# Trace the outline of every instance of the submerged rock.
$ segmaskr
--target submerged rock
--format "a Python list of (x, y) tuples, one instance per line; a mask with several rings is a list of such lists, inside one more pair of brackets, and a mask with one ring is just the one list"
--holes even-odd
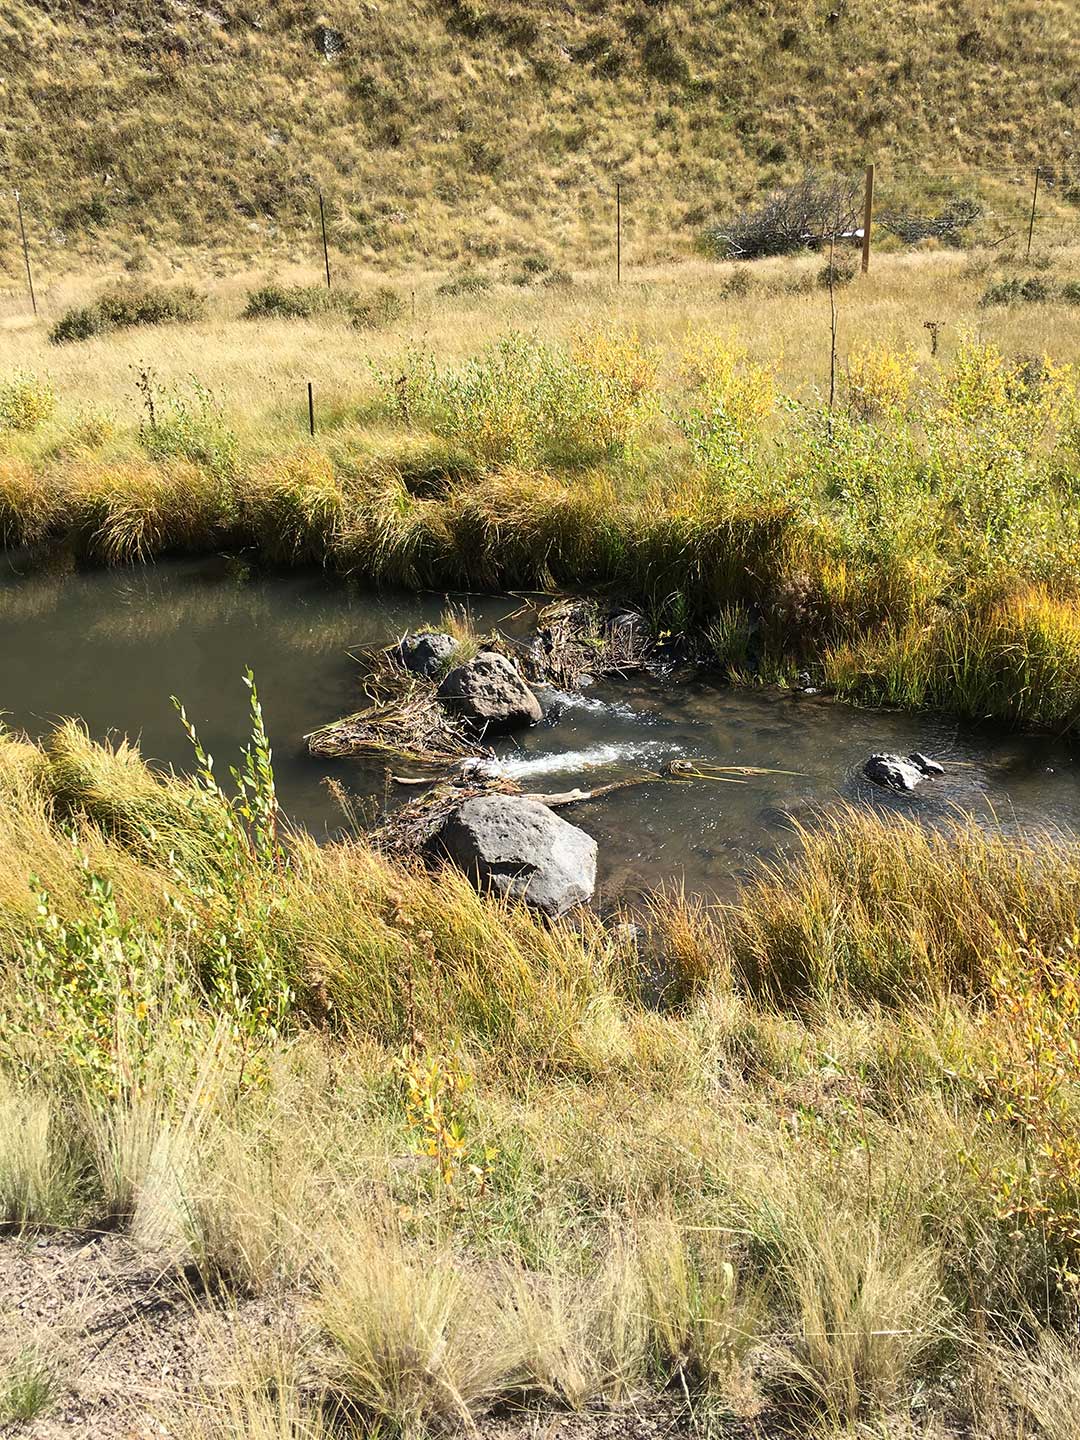
[(473, 660), (450, 671), (438, 688), (437, 697), (450, 709), (485, 731), (506, 730), (518, 725), (534, 724), (543, 719), (543, 711), (537, 698), (510, 661), (496, 651), (481, 651)]
[(446, 667), (457, 650), (457, 643), (451, 635), (443, 632), (408, 633), (397, 646), (398, 658), (406, 670), (430, 679), (436, 678)]
[(913, 791), (923, 779), (944, 774), (944, 768), (937, 762), (929, 759), (917, 751), (905, 758), (891, 753), (874, 753), (864, 765), (864, 773), (869, 780), (885, 788), (901, 791)]
[(431, 845), (466, 873), (480, 889), (488, 889), (501, 896), (522, 900), (551, 918), (591, 899), (596, 883), (597, 844), (591, 836), (557, 816), (549, 807), (538, 801), (515, 795), (487, 794), (466, 800), (447, 816)]

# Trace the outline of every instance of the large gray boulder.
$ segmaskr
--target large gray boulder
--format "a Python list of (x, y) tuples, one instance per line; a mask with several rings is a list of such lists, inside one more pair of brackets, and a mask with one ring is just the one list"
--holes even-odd
[(396, 648), (401, 664), (410, 672), (433, 680), (444, 671), (457, 649), (457, 643), (451, 635), (443, 632), (423, 632), (406, 635)]
[(943, 774), (945, 769), (941, 765), (918, 752), (914, 752), (905, 758), (892, 753), (874, 753), (864, 765), (864, 773), (869, 780), (883, 787), (899, 791), (912, 791), (925, 779)]
[(437, 697), (451, 710), (463, 716), (484, 732), (506, 730), (519, 725), (538, 723), (543, 717), (543, 711), (537, 698), (508, 659), (494, 651), (480, 651), (472, 661), (451, 670), (439, 686)]
[(479, 888), (522, 901), (554, 918), (591, 898), (596, 882), (597, 844), (592, 837), (564, 820), (539, 801), (513, 795), (489, 794), (467, 799), (447, 817), (431, 845), (468, 875)]

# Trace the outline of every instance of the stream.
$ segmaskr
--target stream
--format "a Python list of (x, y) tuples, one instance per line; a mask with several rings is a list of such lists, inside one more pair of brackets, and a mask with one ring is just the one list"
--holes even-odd
[[(939, 718), (863, 710), (796, 693), (733, 689), (699, 678), (670, 681), (639, 675), (572, 695), (538, 689), (550, 720), (496, 746), (506, 772), (528, 790), (549, 791), (603, 784), (682, 757), (779, 771), (742, 782), (649, 783), (620, 790), (562, 813), (595, 836), (600, 847), (600, 897), (625, 897), (676, 879), (692, 889), (727, 898), (760, 858), (774, 856), (792, 844), (791, 818), (807, 820), (830, 801), (859, 801), (936, 824), (960, 810), (1010, 829), (1080, 829), (1080, 771), (1068, 742), (969, 728)], [(324, 782), (331, 775), (362, 801), (365, 815), (416, 794), (393, 785), (389, 773), (422, 774), (407, 762), (315, 759), (308, 754), (302, 738), (309, 730), (363, 706), (361, 671), (348, 652), (439, 621), (448, 596), (354, 593), (312, 571), (245, 578), (230, 561), (176, 560), (145, 568), (22, 578), (8, 571), (0, 576), (1, 707), (10, 726), (40, 736), (61, 716), (80, 716), (94, 736), (128, 735), (156, 764), (187, 768), (192, 756), (169, 697), (180, 696), (223, 778), (247, 736), (247, 693), (240, 677), (246, 665), (254, 669), (272, 742), (280, 799), (288, 816), (320, 837), (341, 833), (344, 815)], [(898, 796), (869, 785), (860, 772), (871, 751), (916, 749), (943, 762), (946, 775)], [(478, 629), (529, 630), (517, 597), (456, 597)]]

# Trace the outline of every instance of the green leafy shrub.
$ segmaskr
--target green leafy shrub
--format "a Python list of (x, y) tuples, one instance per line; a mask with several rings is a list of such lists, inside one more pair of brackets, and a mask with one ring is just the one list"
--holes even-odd
[(839, 254), (834, 256), (818, 271), (817, 282), (821, 288), (827, 289), (831, 286), (837, 288), (850, 284), (854, 280), (856, 272), (856, 264), (853, 258), (848, 255)]
[(449, 278), (437, 287), (437, 294), (451, 297), (483, 294), (491, 288), (492, 280), (488, 275), (478, 271), (466, 270)]
[(160, 938), (120, 917), (110, 881), (92, 871), (85, 856), (79, 856), (85, 872), (87, 912), (83, 918), (65, 919), (54, 906), (49, 894), (31, 879), (36, 901), (36, 924), (23, 943), (19, 959), (23, 979), (18, 994), (13, 993), (3, 1017), (1, 1057), (14, 1073), (82, 1087), (102, 1095), (118, 1094), (126, 1067), (146, 1051), (158, 1018), (154, 1002), (166, 993)]
[(318, 285), (286, 285), (272, 282), (253, 290), (249, 295), (242, 315), (248, 319), (280, 318), (285, 319), (315, 319), (328, 316), (340, 316), (359, 329), (375, 328), (392, 322), (402, 314), (404, 304), (392, 287), (380, 286), (369, 295), (361, 295), (349, 290), (334, 290)]
[(0, 431), (31, 431), (51, 416), (55, 409), (55, 396), (51, 386), (47, 380), (41, 380), (32, 372), (16, 370), (0, 387)]
[(155, 460), (182, 459), (203, 467), (220, 480), (235, 476), (239, 452), (239, 438), (226, 421), (220, 404), (209, 389), (193, 379), (191, 396), (158, 386), (148, 372), (144, 372), (139, 383), (145, 406), (144, 418), (140, 428), (140, 441)]
[(1080, 280), (1069, 280), (1064, 283), (1061, 290), (1061, 299), (1066, 303), (1073, 305), (1080, 305)]
[(204, 318), (207, 308), (206, 295), (187, 285), (170, 288), (130, 283), (113, 287), (88, 306), (71, 308), (50, 329), (49, 338), (53, 344), (63, 344), (138, 326), (171, 323), (190, 323)]
[(980, 304), (985, 307), (993, 305), (1008, 305), (1022, 303), (1040, 303), (1050, 300), (1053, 295), (1053, 285), (1038, 275), (1025, 278), (1016, 277), (1004, 278), (988, 285), (981, 298)]
[(651, 409), (655, 387), (655, 363), (633, 334), (615, 340), (599, 335), (580, 338), (569, 351), (514, 333), (458, 368), (441, 371), (430, 351), (408, 350), (390, 373), (379, 376), (390, 414), (408, 425), (419, 421), (460, 445), (484, 464), (518, 463), (540, 457), (575, 460), (625, 451)]

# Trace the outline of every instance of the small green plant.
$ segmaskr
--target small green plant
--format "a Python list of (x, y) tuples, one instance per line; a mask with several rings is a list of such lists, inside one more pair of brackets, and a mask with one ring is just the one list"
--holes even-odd
[(27, 432), (32, 430), (51, 417), (55, 410), (55, 396), (51, 384), (28, 371), (17, 370), (5, 381), (0, 383), (0, 433), (7, 431)]
[(190, 323), (205, 318), (208, 300), (204, 294), (187, 285), (170, 288), (129, 283), (111, 288), (89, 305), (68, 310), (52, 327), (48, 337), (53, 344), (64, 344), (132, 327), (170, 323)]
[(452, 1044), (443, 1051), (431, 1051), (415, 1038), (394, 1060), (394, 1069), (403, 1086), (406, 1125), (417, 1149), (434, 1161), (438, 1178), (452, 1204), (459, 1204), (463, 1176), (483, 1191), (490, 1163), (498, 1156), (495, 1149), (479, 1147), (469, 1134), (475, 1119), (471, 1102), (472, 1080), (456, 1047)]
[(219, 480), (227, 480), (235, 475), (239, 452), (239, 439), (225, 419), (222, 407), (210, 390), (192, 376), (190, 397), (178, 389), (170, 390), (158, 383), (150, 370), (143, 369), (138, 372), (135, 385), (142, 397), (144, 411), (139, 432), (140, 440), (146, 450), (155, 460), (182, 459), (203, 467)]
[(162, 998), (160, 938), (120, 917), (111, 881), (92, 871), (85, 856), (80, 855), (86, 892), (86, 914), (76, 918), (64, 918), (36, 878), (30, 878), (36, 901), (35, 924), (20, 946), (19, 961), (24, 979), (17, 994), (9, 996), (0, 1027), (0, 1057), (16, 1072), (40, 1081), (43, 1076), (105, 1097), (118, 1095), (150, 1046), (156, 1021), (155, 1000)]
[(229, 767), (237, 792), (231, 798), (220, 787), (209, 755), (179, 700), (172, 698), (196, 759), (195, 785), (220, 821), (215, 837), (216, 867), (215, 881), (192, 890), (193, 899), (203, 902), (201, 913), (179, 900), (177, 906), (192, 932), (200, 934), (204, 947), (203, 984), (218, 1011), (227, 1015), (244, 1046), (261, 1046), (285, 1030), (292, 1006), (293, 991), (274, 954), (273, 938), (280, 923), (281, 901), (274, 885), (265, 883), (288, 870), (288, 859), (280, 834), (280, 817), (271, 750), (253, 674), (249, 669), (243, 679), (249, 691), (251, 735), (240, 767)]
[(0, 1424), (26, 1424), (44, 1415), (54, 1403), (58, 1392), (57, 1382), (51, 1366), (47, 1364), (36, 1350), (28, 1350), (17, 1356), (10, 1364), (5, 1375), (0, 1371)]

